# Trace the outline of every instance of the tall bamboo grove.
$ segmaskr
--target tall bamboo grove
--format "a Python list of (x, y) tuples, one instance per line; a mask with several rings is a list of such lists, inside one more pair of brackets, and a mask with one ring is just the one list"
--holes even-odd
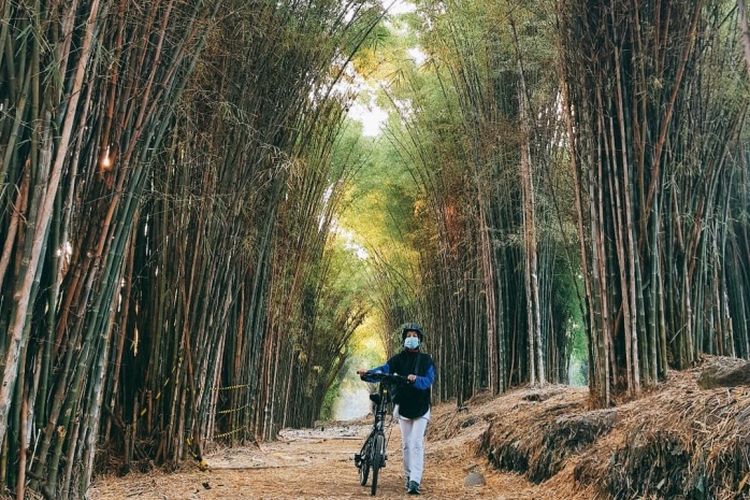
[(394, 85), (394, 107), (406, 110), (404, 130), (392, 133), (392, 140), (411, 169), (422, 194), (415, 204), (415, 217), (426, 230), (416, 235), (414, 245), (420, 252), (421, 312), (432, 334), (430, 347), (436, 351), (440, 369), (439, 392), (442, 398), (457, 398), (459, 403), (486, 387), (496, 394), (515, 384), (567, 381), (570, 307), (578, 307), (576, 300), (561, 296), (560, 289), (573, 281), (568, 238), (554, 211), (561, 152), (562, 121), (554, 114), (556, 93), (552, 46), (540, 49), (549, 37), (554, 18), (550, 9), (512, 14), (510, 3), (446, 2), (424, 7), (424, 45), (432, 57), (420, 71), (404, 71), (403, 81)]
[(4, 459), (0, 467), (1, 479), (21, 496), (27, 483), (51, 497), (79, 488), (71, 483), (74, 475), (84, 487), (90, 481), (102, 413), (103, 397), (126, 247), (133, 237), (139, 198), (153, 165), (155, 151), (162, 147), (173, 110), (169, 104), (179, 98), (206, 39), (207, 29), (221, 3), (194, 2), (190, 5), (167, 2), (104, 2), (96, 1), (49, 5), (4, 1), (1, 41), (3, 55), (1, 92), (4, 117), (2, 124), (2, 217), (0, 224), (3, 240), (0, 311), (2, 368), (0, 392), (0, 440)]
[[(3, 1), (0, 34), (0, 207), (0, 331), (2, 384), (0, 388), (0, 480), (21, 499), (28, 487), (49, 497), (84, 496), (94, 470), (108, 462), (177, 462), (187, 457), (200, 458), (207, 442), (270, 437), (283, 422), (281, 408), (319, 400), (346, 350), (342, 345), (363, 314), (354, 302), (335, 309), (326, 268), (327, 231), (318, 218), (330, 220), (346, 168), (331, 174), (331, 153), (347, 96), (333, 91), (349, 60), (381, 17), (380, 8), (366, 2), (209, 2), (106, 0), (75, 1), (64, 3)], [(287, 258), (308, 264), (295, 285), (271, 278)], [(290, 412), (292, 425), (313, 420), (316, 406), (308, 412)], [(319, 322), (312, 341), (302, 321)], [(281, 376), (277, 366), (293, 367), (292, 376)], [(297, 337), (276, 335), (278, 330), (300, 332)], [(283, 323), (268, 324), (273, 311)], [(275, 313), (286, 306), (289, 316)]]
[(747, 107), (733, 4), (717, 1), (588, 2), (569, 0), (559, 2), (563, 108), (567, 120), (571, 175), (575, 180), (578, 228), (591, 343), (591, 392), (598, 404), (609, 405), (618, 394), (637, 394), (643, 386), (665, 378), (668, 367), (686, 368), (703, 352), (747, 356), (747, 331), (742, 316), (732, 318), (732, 311), (745, 311), (747, 299), (738, 293), (726, 264), (736, 260), (727, 223), (736, 217), (735, 180), (741, 160), (735, 153)]

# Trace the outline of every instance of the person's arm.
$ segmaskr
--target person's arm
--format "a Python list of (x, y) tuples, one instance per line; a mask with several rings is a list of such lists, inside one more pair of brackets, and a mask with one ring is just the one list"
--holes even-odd
[(384, 373), (385, 374), (389, 374), (391, 373), (390, 364), (390, 360), (383, 365), (379, 366), (369, 369), (361, 369), (357, 370), (358, 375), (362, 375), (368, 371)]
[(416, 389), (425, 390), (429, 388), (433, 384), (435, 376), (434, 364), (431, 364), (429, 367), (425, 376), (416, 376), (413, 385)]
[(383, 373), (386, 374), (390, 374), (390, 366), (388, 363), (384, 363), (386, 364), (370, 369), (370, 371)]

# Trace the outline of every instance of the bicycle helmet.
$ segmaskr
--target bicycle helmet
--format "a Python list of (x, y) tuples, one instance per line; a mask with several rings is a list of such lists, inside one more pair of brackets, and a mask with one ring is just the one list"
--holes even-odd
[(421, 343), (424, 336), (421, 325), (417, 323), (404, 323), (401, 327), (401, 337), (403, 341), (406, 337), (407, 332), (412, 331), (416, 332)]

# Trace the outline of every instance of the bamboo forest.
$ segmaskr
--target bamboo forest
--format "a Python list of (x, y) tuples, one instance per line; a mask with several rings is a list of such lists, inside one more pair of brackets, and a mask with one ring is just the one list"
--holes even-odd
[[(373, 424), (367, 387), (356, 370), (380, 365), (398, 353), (411, 323), (434, 363), (423, 494), (436, 498), (652, 498), (737, 499), (750, 497), (750, 17), (746, 0), (0, 0), (0, 498), (246, 498), (367, 496), (352, 461)], [(401, 429), (393, 433), (378, 490), (386, 497), (404, 494), (399, 470)], [(358, 426), (364, 433), (316, 440), (299, 433)], [(220, 462), (242, 452), (263, 466)], [(482, 475), (482, 486), (468, 485), (471, 474)]]

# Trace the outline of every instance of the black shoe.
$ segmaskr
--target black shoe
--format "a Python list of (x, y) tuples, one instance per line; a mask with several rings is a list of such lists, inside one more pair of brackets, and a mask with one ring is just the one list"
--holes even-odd
[(413, 495), (419, 495), (420, 493), (419, 489), (419, 485), (420, 484), (415, 481), (409, 481), (408, 486), (408, 494)]

